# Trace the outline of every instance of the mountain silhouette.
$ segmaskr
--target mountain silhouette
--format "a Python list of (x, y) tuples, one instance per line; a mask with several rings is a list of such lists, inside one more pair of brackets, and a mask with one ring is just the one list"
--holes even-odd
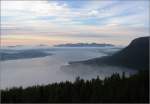
[(78, 64), (78, 63), (93, 65), (114, 65), (126, 67), (140, 70), (145, 70), (149, 69), (149, 39), (150, 37), (139, 37), (141, 38), (137, 38), (132, 41), (127, 47), (118, 52), (113, 54), (114, 55), (109, 56), (105, 56), (100, 58), (96, 58), (85, 61), (76, 62), (72, 62), (69, 64)]
[(73, 43), (75, 44), (71, 43), (66, 43), (68, 44), (62, 44), (54, 45), (54, 47), (104, 47), (109, 46), (113, 47), (115, 45), (103, 43), (100, 44), (96, 43)]

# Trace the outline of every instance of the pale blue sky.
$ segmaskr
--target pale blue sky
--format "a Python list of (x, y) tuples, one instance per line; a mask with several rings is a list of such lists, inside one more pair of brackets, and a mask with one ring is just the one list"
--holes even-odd
[(71, 43), (81, 42), (85, 42), (110, 43), (120, 45), (126, 45), (133, 39), (137, 37), (146, 36), (150, 35), (149, 34), (149, 0), (105, 0), (107, 1), (101, 0), (59, 0), (54, 0), (44, 1), (1, 1), (1, 23), (2, 25), (1, 30), (3, 43), (4, 45), (17, 44), (47, 44), (52, 45), (50, 44), (66, 43), (73, 42)]

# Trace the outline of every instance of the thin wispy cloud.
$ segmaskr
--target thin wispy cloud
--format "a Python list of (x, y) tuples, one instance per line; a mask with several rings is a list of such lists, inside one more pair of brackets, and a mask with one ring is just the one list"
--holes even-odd
[[(1, 1), (1, 24), (2, 24), (1, 28), (2, 38), (6, 39), (10, 41), (15, 39), (11, 37), (22, 37), (34, 40), (34, 37), (39, 37), (45, 40), (47, 44), (57, 44), (57, 41), (61, 42), (77, 42), (77, 40), (81, 42), (87, 41), (88, 42), (108, 42), (116, 44), (127, 44), (131, 40), (136, 37), (150, 35), (148, 30), (149, 26), (149, 0), (137, 1), (122, 1), (118, 0), (108, 1), (100, 1), (94, 0), (78, 1), (80, 0), (75, 1), (61, 0), (62, 1), (56, 0), (44, 1), (40, 1)], [(5, 41), (4, 44), (8, 44)], [(17, 41), (16, 44), (20, 44)], [(53, 41), (54, 42), (48, 42)]]

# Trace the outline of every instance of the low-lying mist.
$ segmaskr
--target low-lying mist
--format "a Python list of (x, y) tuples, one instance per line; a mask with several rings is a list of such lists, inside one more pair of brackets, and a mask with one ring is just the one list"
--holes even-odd
[[(71, 66), (67, 64), (71, 61), (78, 61), (90, 59), (98, 57), (106, 56), (107, 54), (104, 53), (104, 51), (110, 54), (112, 49), (114, 53), (114, 48), (79, 48), (56, 48), (54, 49), (45, 50), (53, 54), (50, 56), (27, 59), (21, 59), (13, 60), (3, 61), (0, 63), (1, 69), (1, 79), (0, 83), (1, 88), (8, 88), (16, 86), (18, 87), (21, 86), (25, 87), (35, 85), (47, 84), (52, 83), (69, 80), (70, 81), (74, 81), (76, 77), (80, 76), (81, 78), (88, 79), (94, 78), (98, 76), (99, 75), (100, 79), (110, 75), (115, 72), (119, 73), (126, 72), (127, 75), (135, 73), (129, 69), (123, 68), (122, 67), (102, 66), (100, 66), (102, 67), (85, 65)], [(118, 50), (117, 48), (116, 51)]]
[(64, 73), (69, 75), (72, 76), (76, 77), (78, 76), (84, 79), (88, 79), (95, 78), (98, 76), (102, 79), (103, 79), (107, 76), (111, 76), (114, 73), (119, 73), (121, 76), (124, 71), (127, 77), (128, 76), (132, 74), (134, 74), (137, 72), (135, 71), (127, 68), (116, 66), (106, 66), (108, 65), (102, 66), (87, 65), (83, 64), (79, 64), (77, 65), (72, 65), (62, 66), (61, 69)]

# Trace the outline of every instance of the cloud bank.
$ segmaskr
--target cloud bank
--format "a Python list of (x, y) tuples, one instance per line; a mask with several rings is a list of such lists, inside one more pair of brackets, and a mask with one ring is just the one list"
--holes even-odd
[(148, 31), (149, 25), (149, 0), (137, 1), (121, 1), (117, 0), (109, 1), (99, 1), (95, 0), (91, 1), (90, 0), (82, 1), (79, 0), (75, 1), (69, 1), (65, 0), (57, 1), (58, 0), (52, 1), (48, 1), (1, 1), (1, 29), (2, 39), (3, 45), (12, 44), (39, 44), (37, 43), (53, 44), (69, 42), (99, 42), (97, 43), (105, 42), (117, 44), (122, 45), (127, 44), (131, 40), (136, 37), (145, 36), (149, 35), (149, 29)]

